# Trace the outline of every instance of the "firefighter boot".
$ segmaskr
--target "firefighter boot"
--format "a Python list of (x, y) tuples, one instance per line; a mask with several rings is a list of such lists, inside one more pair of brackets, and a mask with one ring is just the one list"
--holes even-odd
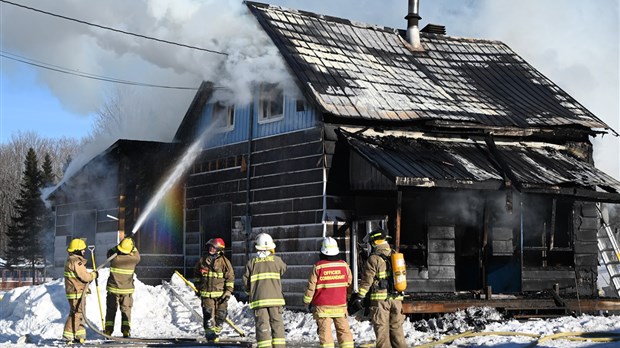
[(130, 336), (130, 330), (128, 329), (126, 329), (122, 331), (122, 334), (124, 338), (129, 338)]

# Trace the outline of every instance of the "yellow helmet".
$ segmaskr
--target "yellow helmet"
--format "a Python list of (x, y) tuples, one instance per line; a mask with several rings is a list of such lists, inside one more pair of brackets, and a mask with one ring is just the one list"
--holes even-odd
[(82, 239), (76, 238), (70, 242), (68, 247), (67, 250), (69, 252), (74, 252), (80, 250), (84, 250), (87, 248), (86, 244)]
[(117, 248), (120, 252), (124, 254), (128, 254), (131, 253), (134, 248), (134, 243), (132, 239), (128, 237), (122, 240), (117, 247)]

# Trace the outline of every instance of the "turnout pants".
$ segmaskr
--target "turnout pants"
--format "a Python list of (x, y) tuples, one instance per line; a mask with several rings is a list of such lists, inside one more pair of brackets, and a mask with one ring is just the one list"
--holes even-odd
[(273, 347), (285, 347), (285, 331), (282, 316), (283, 308), (278, 306), (279, 307), (267, 307), (254, 309), (256, 332), (257, 348)]
[(407, 348), (404, 336), (403, 325), (405, 317), (402, 313), (402, 301), (391, 299), (376, 301), (376, 304), (372, 303), (370, 309), (371, 319), (376, 337), (376, 348)]
[(83, 321), (83, 316), (81, 303), (82, 299), (79, 299), (68, 299), (70, 310), (69, 315), (65, 324), (63, 332), (63, 337), (68, 341), (72, 341), (75, 339), (86, 339), (86, 332)]
[(208, 339), (214, 339), (218, 337), (221, 332), (227, 316), (227, 307), (228, 301), (221, 302), (216, 298), (201, 298), (201, 304), (203, 315), (203, 325), (205, 332), (205, 337)]
[(114, 330), (116, 313), (119, 306), (120, 306), (121, 316), (121, 331), (124, 337), (130, 337), (131, 321), (131, 312), (133, 304), (133, 299), (132, 294), (115, 294), (108, 291), (106, 298), (106, 307), (105, 332), (111, 335)]
[(314, 315), (317, 325), (317, 335), (318, 333), (321, 348), (334, 348), (334, 341), (332, 335), (332, 320), (335, 327), (337, 339), (340, 347), (343, 348), (353, 348), (354, 346), (353, 338), (348, 321), (346, 316), (338, 317), (319, 317), (315, 311)]

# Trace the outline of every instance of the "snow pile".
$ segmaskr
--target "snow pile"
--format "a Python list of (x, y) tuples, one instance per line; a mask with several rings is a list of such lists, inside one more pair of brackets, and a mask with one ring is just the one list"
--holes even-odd
[[(440, 316), (426, 320), (406, 321), (404, 327), (407, 342), (411, 346), (427, 343), (467, 331), (527, 333), (545, 336), (562, 332), (611, 332), (620, 334), (620, 320), (615, 316), (595, 316), (563, 317), (555, 319), (530, 321), (505, 320), (495, 309), (483, 308), (471, 308), (466, 310)], [(31, 346), (53, 346), (61, 338), (64, 324), (69, 312), (62, 278), (43, 285), (17, 288), (6, 293), (0, 304), (0, 343), (0, 347)], [(174, 275), (167, 285), (149, 286), (137, 280), (132, 315), (132, 332), (136, 337), (159, 338), (195, 338), (204, 335), (202, 324), (193, 313), (202, 314), (198, 299), (182, 279)], [(289, 345), (318, 346), (315, 323), (311, 314), (284, 310), (284, 319)], [(504, 348), (517, 348), (533, 342), (533, 337), (493, 335), (456, 339), (452, 346), (500, 346)], [(253, 315), (247, 304), (232, 297), (229, 303), (229, 318), (253, 340), (255, 336)], [(357, 344), (373, 342), (375, 338), (371, 323), (367, 320), (359, 321), (355, 318), (348, 318)], [(101, 330), (101, 320), (94, 283), (91, 283), (91, 293), (87, 298), (86, 315), (92, 324)], [(561, 340), (543, 342), (539, 346), (546, 347), (587, 347), (593, 343)], [(105, 310), (105, 286), (109, 273), (109, 269), (101, 269), (99, 280), (99, 293)], [(224, 325), (223, 336), (240, 337), (229, 325)], [(88, 340), (101, 340), (94, 332), (87, 327)], [(115, 335), (120, 335), (120, 313), (117, 313)], [(597, 347), (616, 347), (617, 343), (597, 343)], [(29, 335), (29, 345), (23, 345), (24, 335)], [(170, 291), (176, 292), (182, 301), (175, 298)], [(186, 303), (192, 308), (187, 308), (182, 302)]]

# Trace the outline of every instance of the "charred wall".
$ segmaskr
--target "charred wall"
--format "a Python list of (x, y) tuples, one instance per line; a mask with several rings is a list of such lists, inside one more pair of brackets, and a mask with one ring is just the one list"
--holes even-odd
[[(248, 253), (254, 253), (252, 241), (255, 235), (262, 232), (269, 233), (275, 240), (277, 247), (276, 251), (289, 266), (283, 282), (288, 304), (301, 305), (302, 292), (313, 263), (318, 259), (317, 249), (323, 230), (324, 153), (322, 127), (253, 140), (249, 168), (247, 164), (247, 142), (205, 150), (195, 162), (186, 184), (185, 271), (190, 273), (201, 252), (201, 247), (210, 231), (205, 231), (206, 222), (201, 221), (201, 208), (206, 206), (219, 207), (223, 204), (229, 204), (230, 209), (222, 209), (222, 214), (230, 214), (230, 231), (217, 231), (231, 240), (231, 259), (236, 275), (236, 290), (243, 291), (241, 280)], [(247, 234), (245, 230), (248, 198), (251, 217), (251, 234)], [(248, 195), (248, 174), (249, 170), (250, 183)]]

